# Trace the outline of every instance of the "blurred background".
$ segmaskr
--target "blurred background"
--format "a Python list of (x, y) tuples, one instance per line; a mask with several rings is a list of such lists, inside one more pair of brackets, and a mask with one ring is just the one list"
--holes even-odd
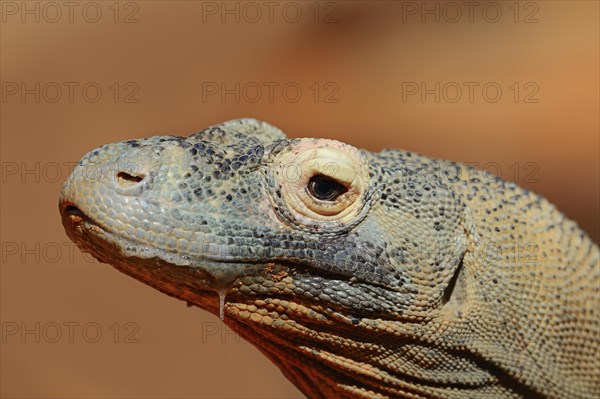
[(242, 341), (213, 316), (163, 295), (81, 254), (65, 236), (56, 206), (59, 192), (74, 163), (88, 150), (105, 143), (160, 134), (187, 135), (209, 125), (242, 116), (270, 121), (293, 137), (330, 137), (374, 151), (392, 146), (474, 165), (543, 194), (599, 242), (599, 3), (586, 1), (510, 2), (202, 2), (198, 1), (74, 2), (0, 1), (2, 191), (1, 189), (1, 396), (8, 398), (298, 398), (303, 396), (253, 347)]

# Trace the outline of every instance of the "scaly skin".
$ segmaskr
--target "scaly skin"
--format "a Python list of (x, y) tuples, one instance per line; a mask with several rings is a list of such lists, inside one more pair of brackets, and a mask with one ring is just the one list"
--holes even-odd
[[(188, 137), (155, 137), (105, 145), (87, 154), (65, 184), (59, 205), (67, 234), (80, 248), (121, 271), (170, 295), (219, 315), (218, 291), (225, 295), (224, 322), (268, 356), (307, 397), (498, 398), (598, 398), (600, 394), (600, 277), (599, 249), (585, 233), (542, 198), (513, 184), (457, 163), (435, 160), (405, 151), (386, 150), (375, 154), (329, 139), (286, 139), (281, 131), (267, 124), (247, 119), (217, 125)], [(314, 185), (323, 178), (326, 186)]]

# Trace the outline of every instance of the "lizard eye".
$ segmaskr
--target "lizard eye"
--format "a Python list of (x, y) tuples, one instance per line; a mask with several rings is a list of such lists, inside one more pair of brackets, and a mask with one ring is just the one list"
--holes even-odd
[(327, 201), (334, 201), (341, 195), (348, 191), (346, 187), (335, 180), (329, 177), (321, 175), (314, 175), (309, 181), (307, 187), (310, 194), (316, 198), (320, 200)]
[(302, 139), (289, 145), (285, 150), (278, 153), (274, 160), (272, 174), (275, 186), (279, 188), (272, 199), (277, 210), (285, 219), (292, 220), (302, 226), (320, 226), (325, 229), (329, 224), (349, 223), (359, 215), (365, 203), (364, 196), (369, 184), (369, 166), (363, 154), (354, 147), (337, 141), (324, 139)]

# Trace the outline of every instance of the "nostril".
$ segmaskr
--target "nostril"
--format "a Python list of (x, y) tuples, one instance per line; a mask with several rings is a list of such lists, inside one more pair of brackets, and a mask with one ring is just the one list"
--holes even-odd
[(142, 173), (142, 175), (132, 175), (128, 173), (124, 172), (119, 172), (118, 174), (117, 172), (117, 177), (120, 181), (130, 183), (137, 183), (141, 182), (144, 178), (145, 177)]

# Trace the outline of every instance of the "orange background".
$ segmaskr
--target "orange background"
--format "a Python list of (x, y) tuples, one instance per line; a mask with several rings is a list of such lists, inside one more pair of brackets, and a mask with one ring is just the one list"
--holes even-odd
[[(298, 22), (289, 22), (282, 15), (284, 4), (277, 2), (271, 22), (264, 6), (261, 21), (242, 3), (227, 3), (234, 14), (211, 14), (216, 3), (149, 1), (117, 4), (99, 1), (85, 9), (90, 21), (97, 7), (103, 13), (96, 24), (83, 19), (84, 3), (77, 3), (71, 23), (64, 7), (61, 19), (45, 3), (27, 2), (34, 14), (21, 15), (22, 2), (3, 2), (0, 34), (2, 95), (1, 110), (2, 167), (1, 216), (2, 265), (1, 272), (1, 396), (15, 398), (209, 398), (296, 398), (302, 395), (255, 349), (225, 330), (217, 318), (163, 295), (105, 266), (89, 260), (72, 247), (64, 233), (57, 209), (58, 193), (72, 163), (92, 148), (108, 142), (161, 134), (186, 135), (211, 124), (239, 117), (256, 117), (280, 127), (292, 137), (312, 136), (338, 139), (370, 150), (397, 147), (455, 161), (476, 162), (549, 198), (568, 216), (577, 221), (597, 242), (599, 238), (599, 3), (558, 1), (520, 3), (517, 16), (511, 2), (499, 3), (503, 16), (493, 24), (494, 9), (475, 9), (471, 23), (464, 7), (461, 21), (453, 24), (454, 11), (438, 3), (440, 21), (418, 9), (422, 3), (322, 3), (316, 15), (313, 2), (299, 3), (304, 13)], [(451, 84), (436, 104), (434, 93), (422, 99), (402, 91), (413, 82), (432, 88), (454, 82), (464, 86), (463, 97), (455, 103)], [(240, 83), (240, 97), (206, 93), (205, 89), (224, 83), (229, 90)], [(483, 98), (482, 87), (490, 82), (502, 89), (502, 97), (494, 103)], [(73, 102), (66, 89), (55, 103), (52, 83), (75, 82)], [(32, 94), (13, 93), (15, 87), (34, 88), (40, 82), (39, 103)], [(92, 90), (83, 97), (82, 86), (102, 89), (102, 98), (92, 103)], [(284, 96), (282, 86), (302, 88), (298, 102), (291, 102), (292, 88)], [(477, 82), (472, 103), (465, 82)], [(525, 96), (537, 88), (536, 103), (525, 102)], [(256, 84), (264, 89), (260, 101), (254, 101)], [(275, 86), (273, 102), (268, 98), (267, 83)], [(294, 8), (285, 8), (293, 20)], [(74, 323), (72, 338), (67, 323)]]

